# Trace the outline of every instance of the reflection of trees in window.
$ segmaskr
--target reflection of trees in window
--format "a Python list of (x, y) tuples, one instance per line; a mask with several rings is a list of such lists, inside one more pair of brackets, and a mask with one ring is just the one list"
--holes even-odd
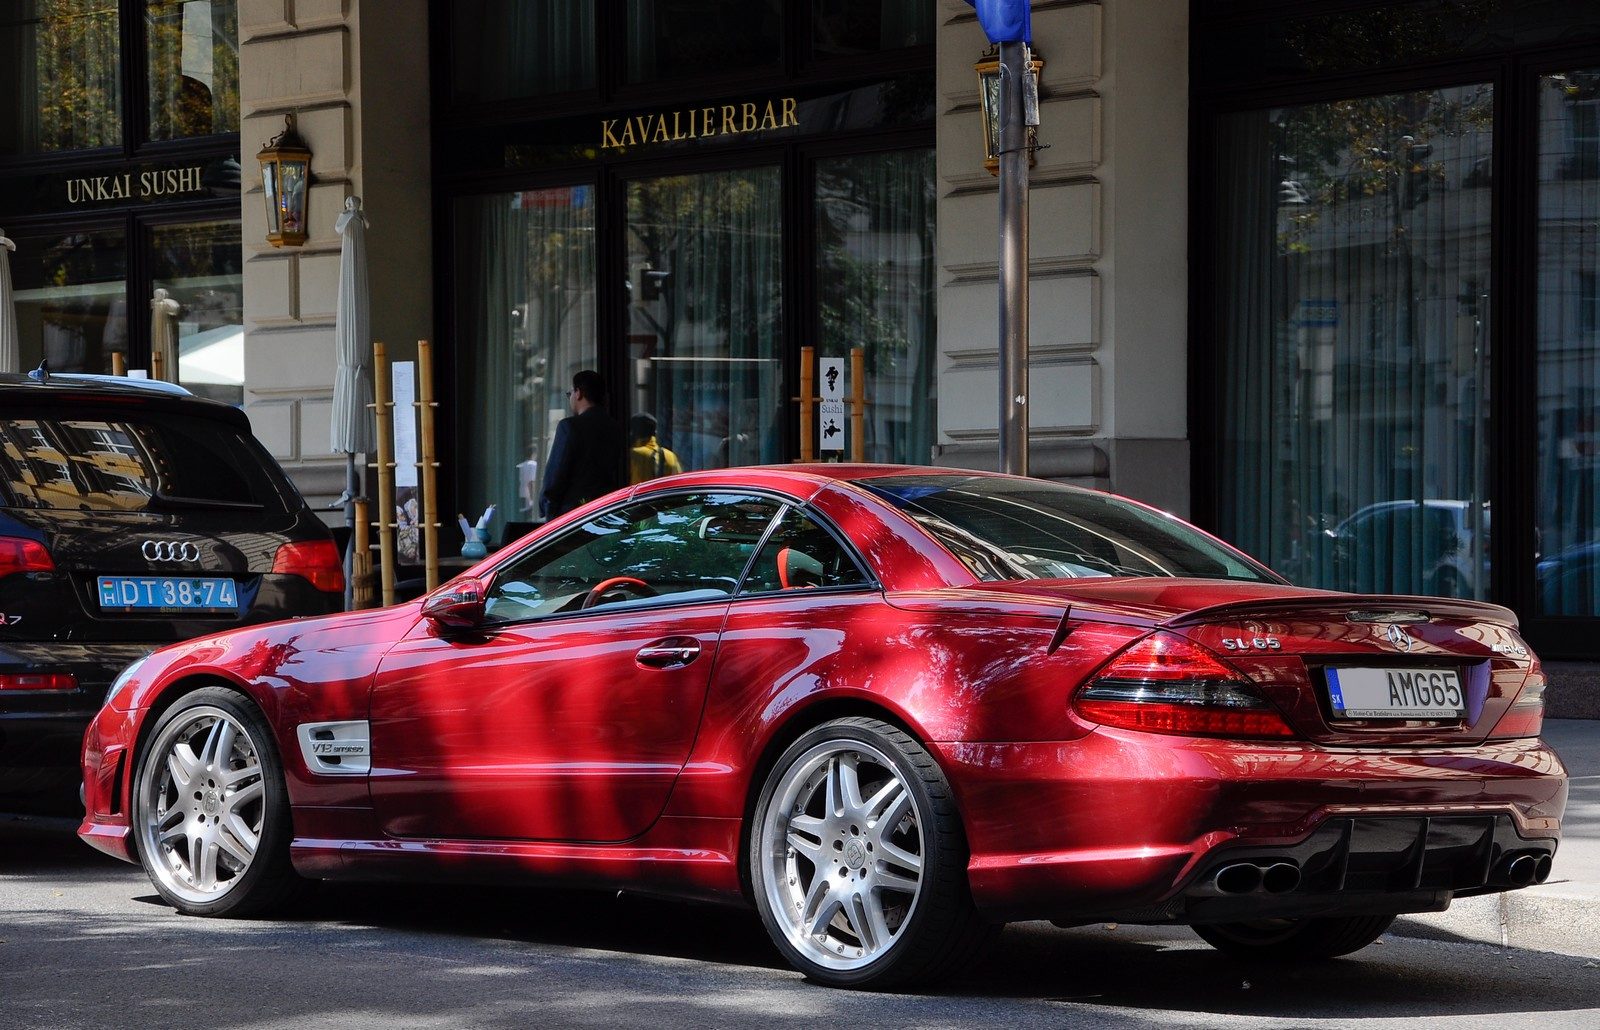
[[(1283, 177), (1278, 198), (1299, 209), (1290, 213), (1282, 242), (1288, 250), (1304, 250), (1303, 236), (1316, 226), (1329, 206), (1385, 200), (1396, 241), (1405, 234), (1403, 214), (1427, 202), (1431, 192), (1445, 186), (1451, 160), (1464, 161), (1463, 147), (1445, 148), (1444, 142), (1492, 130), (1493, 88), (1486, 85), (1457, 91), (1436, 91), (1355, 98), (1288, 108), (1277, 125)], [(1487, 169), (1478, 163), (1457, 170), (1461, 189), (1487, 184)]]
[(32, 6), (32, 33), (25, 13), (17, 28), (23, 60), (17, 62), (17, 93), (21, 102), (23, 152), (48, 152), (111, 146), (121, 143), (119, 17), (116, 5), (102, 0), (33, 0)]
[(150, 139), (172, 139), (239, 131), (239, 66), (236, 0), (151, 0), (146, 5), (146, 21), (149, 86)]

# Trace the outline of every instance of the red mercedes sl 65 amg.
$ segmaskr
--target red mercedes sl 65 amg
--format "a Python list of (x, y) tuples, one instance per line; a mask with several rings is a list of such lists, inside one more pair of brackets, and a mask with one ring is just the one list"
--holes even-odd
[(1550, 874), (1568, 788), (1561, 760), (1540, 741), (1545, 679), (1508, 609), (1460, 599), (1345, 594), (1294, 587), (1257, 562), (1166, 513), (1114, 496), (1024, 478), (911, 467), (820, 465), (717, 470), (658, 479), (599, 500), (536, 531), (420, 599), (388, 608), (250, 627), (163, 648), (122, 673), (84, 739), (87, 842), (144, 867), (163, 899), (185, 914), (238, 916), (272, 912), (309, 879), (445, 878), (606, 887), (754, 905), (782, 956), (816, 982), (847, 987), (925, 982), (963, 961), (1007, 920), (1188, 924), (1216, 948), (1263, 957), (1316, 958), (1350, 953), (1374, 941), (1399, 913), (1442, 911), (1453, 899), (1539, 884)]

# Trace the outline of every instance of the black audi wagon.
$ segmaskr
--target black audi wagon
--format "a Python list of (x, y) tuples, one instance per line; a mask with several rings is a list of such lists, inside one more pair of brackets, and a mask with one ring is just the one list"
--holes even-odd
[(241, 625), (337, 611), (343, 604), (343, 565), (328, 529), (311, 510), (264, 447), (255, 439), (243, 411), (155, 381), (37, 374), (0, 374), (0, 812), (74, 816), (79, 805), (79, 752), (85, 728), (120, 672), (160, 645)]

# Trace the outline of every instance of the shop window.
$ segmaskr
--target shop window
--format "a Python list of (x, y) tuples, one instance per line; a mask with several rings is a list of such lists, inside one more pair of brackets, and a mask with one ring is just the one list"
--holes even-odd
[(815, 181), (819, 357), (847, 358), (853, 349), (861, 348), (865, 373), (864, 458), (869, 461), (922, 463), (928, 461), (935, 435), (934, 360), (936, 273), (934, 246), (934, 156), (931, 148), (829, 159), (818, 163)]
[(123, 143), (122, 72), (120, 48), (120, 15), (116, 4), (99, 0), (21, 0), (0, 7), (0, 111), (0, 158), (35, 155), (118, 146)]
[[(595, 189), (584, 184), (460, 199), (455, 206), (457, 306), (456, 339), (463, 410), (472, 414), (462, 422), (461, 504), (472, 509), (495, 503), (505, 518), (515, 521), (538, 520), (541, 476), (558, 421), (567, 415), (572, 373), (599, 365), (595, 297)], [(610, 411), (617, 414), (621, 384), (611, 384)]]
[(152, 231), (153, 287), (167, 290), (170, 301), (177, 305), (175, 320), (179, 366), (177, 381), (194, 393), (237, 405), (243, 405), (244, 363), (244, 331), (242, 313), (242, 245), (240, 225), (236, 220), (156, 226)]
[(239, 54), (236, 0), (151, 0), (145, 5), (150, 139), (176, 139), (239, 131)]
[(1600, 201), (1590, 180), (1600, 175), (1595, 159), (1600, 138), (1595, 128), (1596, 105), (1600, 103), (1600, 69), (1583, 69), (1542, 77), (1539, 92), (1540, 177), (1537, 186), (1537, 377), (1539, 434), (1537, 520), (1540, 555), (1536, 567), (1536, 612), (1546, 616), (1600, 616), (1600, 341), (1595, 334), (1600, 297), (1595, 270), (1600, 261)]
[(769, 167), (635, 181), (627, 185), (626, 259), (632, 281), (626, 293), (629, 367), (633, 370), (628, 409), (654, 416), (659, 444), (672, 451), (684, 471), (782, 461), (782, 419), (787, 406), (782, 389), (782, 318), (783, 314), (781, 188), (779, 170)]
[(452, 83), (455, 102), (474, 103), (529, 98), (593, 89), (596, 83), (596, 33), (594, 0), (458, 0), (448, 5), (453, 52)]
[(811, 0), (812, 48), (817, 56), (840, 56), (887, 52), (934, 44), (935, 0)]
[(742, 72), (780, 72), (783, 53), (782, 0), (628, 0), (626, 18), (626, 82), (640, 84), (700, 79)]
[(126, 296), (127, 252), (125, 233), (119, 228), (105, 226), (65, 232), (30, 234), (12, 233), (18, 248), (10, 257), (23, 368), (32, 369), (45, 359), (56, 372), (110, 372), (113, 354), (127, 355), (129, 342), (129, 314)]
[(1480, 597), (1489, 596), (1490, 320), (1490, 190), (1461, 187), (1492, 153), (1493, 91), (1485, 84), (1250, 111), (1218, 119), (1213, 257), (1220, 286), (1213, 332), (1219, 348), (1216, 406), (1226, 484), (1219, 489), (1218, 516), (1222, 535), (1304, 585)]

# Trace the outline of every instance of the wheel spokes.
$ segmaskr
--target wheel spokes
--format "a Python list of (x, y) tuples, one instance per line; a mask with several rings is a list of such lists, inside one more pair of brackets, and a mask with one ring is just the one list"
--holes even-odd
[(775, 818), (764, 831), (775, 846), (767, 850), (776, 906), (788, 922), (790, 940), (821, 962), (848, 966), (871, 961), (894, 945), (920, 893), (924, 875), (921, 828), (915, 797), (897, 769), (878, 752), (844, 741), (820, 746), (792, 769), (774, 803)]
[(213, 898), (226, 892), (251, 865), (260, 846), (266, 799), (265, 772), (247, 732), (226, 714), (210, 709), (196, 711), (188, 722), (163, 736), (165, 752), (156, 773), (142, 788), (149, 807), (145, 822), (146, 841), (165, 857), (157, 873), (173, 888)]

